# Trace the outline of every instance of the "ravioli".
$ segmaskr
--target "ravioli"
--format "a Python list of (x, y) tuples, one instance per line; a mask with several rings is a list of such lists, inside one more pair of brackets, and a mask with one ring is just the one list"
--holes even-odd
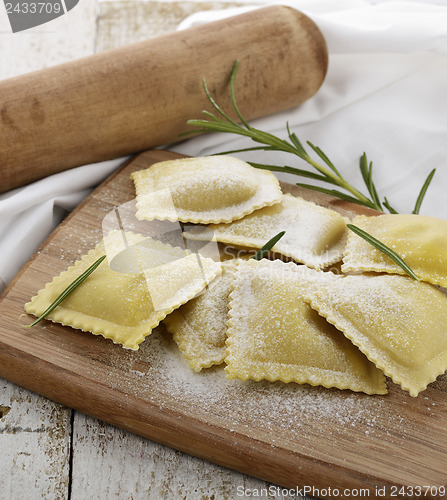
[[(166, 315), (195, 296), (222, 271), (220, 263), (192, 254), (180, 253), (168, 245), (126, 232), (125, 237), (127, 244), (133, 245), (144, 242), (151, 254), (150, 267), (145, 266), (150, 262), (142, 258), (139, 262), (140, 268), (139, 272), (120, 272), (111, 268), (107, 259), (85, 280), (52, 312), (47, 316), (49, 320), (99, 335), (131, 349), (138, 349), (138, 345), (144, 340)], [(26, 312), (39, 317), (67, 286), (108, 250), (115, 261), (123, 247), (123, 235), (118, 231), (110, 234), (93, 249), (66, 271), (60, 274), (25, 305)], [(127, 263), (125, 256), (117, 262), (117, 268), (126, 269)], [(129, 259), (134, 256), (127, 253)]]
[(384, 375), (340, 332), (309, 306), (302, 298), (302, 288), (309, 280), (309, 270), (303, 266), (264, 259), (260, 261), (252, 260), (240, 263), (237, 269), (233, 292), (230, 297), (226, 364), (227, 378), (247, 379), (305, 383), (374, 394), (383, 394), (387, 393)]
[(282, 195), (278, 180), (271, 172), (254, 168), (244, 161), (229, 156), (208, 156), (210, 157), (186, 158), (160, 162), (145, 170), (134, 172), (131, 176), (135, 184), (137, 199), (137, 210), (136, 217), (141, 220), (152, 220), (157, 219), (205, 224), (212, 223), (229, 222), (241, 218), (257, 209), (279, 202)]
[(285, 193), (281, 199), (280, 203), (256, 211), (242, 219), (229, 224), (210, 225), (207, 229), (202, 228), (188, 231), (184, 236), (188, 239), (204, 240), (209, 239), (228, 244), (251, 248), (260, 249), (263, 245), (280, 231), (285, 231), (285, 234), (271, 250), (315, 269), (323, 268), (341, 260), (345, 246), (347, 230), (345, 219), (336, 212), (300, 198)]
[(197, 371), (215, 365), (221, 364), (225, 357), (225, 342), (226, 338), (229, 295), (232, 289), (234, 279), (233, 272), (238, 262), (237, 260), (223, 262), (222, 267), (222, 275), (217, 277), (204, 292), (167, 316), (164, 321), (165, 324), (191, 368)]
[[(427, 216), (408, 214), (388, 214), (375, 217), (359, 216), (354, 219), (353, 223), (381, 241), (400, 255), (421, 280), (447, 288), (447, 221)], [(363, 272), (367, 271), (384, 272), (394, 274), (406, 274), (403, 270), (390, 258), (369, 244), (354, 233), (350, 232), (342, 267), (343, 272)]]
[(307, 285), (303, 291), (303, 296), (315, 310), (341, 331), (379, 368), (396, 383), (414, 397), (447, 369), (447, 297), (438, 289), (430, 284), (416, 281), (408, 277), (393, 275), (380, 275), (336, 276), (329, 273), (324, 273), (327, 279), (314, 284)]
[(136, 273), (174, 261), (183, 258), (188, 255), (188, 252), (182, 248), (168, 244), (147, 236), (129, 231), (113, 230), (108, 233), (107, 237), (103, 239), (103, 243), (108, 262), (111, 269), (123, 273)]

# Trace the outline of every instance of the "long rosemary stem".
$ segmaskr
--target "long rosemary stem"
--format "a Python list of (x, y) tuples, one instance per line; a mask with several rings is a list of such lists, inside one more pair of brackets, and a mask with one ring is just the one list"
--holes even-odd
[[(347, 181), (321, 149), (308, 141), (308, 145), (322, 162), (316, 160), (310, 156), (296, 135), (289, 128), (287, 123), (288, 140), (280, 138), (270, 133), (252, 127), (243, 117), (237, 105), (235, 94), (234, 84), (239, 63), (237, 60), (230, 76), (230, 95), (233, 108), (241, 124), (235, 121), (219, 106), (211, 95), (203, 79), (203, 85), (204, 91), (209, 101), (217, 113), (216, 115), (208, 111), (204, 111), (205, 119), (189, 119), (188, 124), (196, 128), (183, 134), (183, 136), (198, 133), (220, 132), (234, 134), (247, 137), (262, 146), (244, 148), (234, 151), (228, 151), (218, 154), (225, 154), (258, 150), (286, 152), (298, 157), (315, 169), (318, 173), (295, 167), (251, 163), (254, 167), (268, 170), (295, 174), (302, 177), (312, 178), (321, 182), (337, 186), (343, 190), (329, 189), (310, 184), (297, 183), (297, 185), (328, 194), (352, 202), (381, 211), (385, 208), (391, 213), (398, 213), (384, 196), (382, 203), (372, 178), (372, 163), (368, 163), (365, 153), (360, 158), (359, 166), (369, 197)], [(425, 194), (434, 174), (434, 169), (427, 178), (418, 196), (413, 212), (418, 214)]]

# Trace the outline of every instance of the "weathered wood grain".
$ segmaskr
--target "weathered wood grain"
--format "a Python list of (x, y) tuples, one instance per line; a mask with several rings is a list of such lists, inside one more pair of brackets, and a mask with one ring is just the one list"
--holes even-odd
[(196, 12), (241, 6), (243, 2), (227, 2), (215, 1), (211, 2), (189, 1), (161, 1), (119, 1), (106, 1), (100, 2), (100, 12), (98, 25), (96, 50), (99, 52), (119, 47), (171, 32), (176, 30), (178, 25), (186, 18)]
[[(268, 489), (270, 484), (260, 480), (185, 454), (97, 420), (76, 411), (73, 432), (73, 461), (72, 500), (84, 500), (86, 490), (90, 499), (113, 498), (131, 498), (135, 500), (162, 499), (210, 499), (229, 500), (236, 497), (238, 486), (246, 489), (262, 491)], [(277, 500), (284, 500), (290, 496), (278, 495)], [(293, 499), (299, 500), (304, 497), (297, 496)]]
[(0, 50), (0, 80), (13, 77), (89, 55), (94, 53), (96, 33), (96, 10), (99, 2), (95, 0), (81, 0), (76, 7), (68, 13), (48, 23), (21, 33), (12, 34), (5, 8), (0, 9), (0, 37), (2, 46)]
[(0, 411), (3, 416), (0, 420), (0, 500), (41, 499), (62, 499), (68, 497), (69, 477), (69, 454), (71, 439), (71, 427), (70, 420), (72, 411), (65, 407), (6, 381), (0, 380)]
[[(339, 487), (367, 487), (373, 492), (375, 485), (392, 485), (443, 484), (445, 480), (447, 437), (444, 432), (447, 407), (446, 378), (442, 377), (418, 398), (412, 398), (391, 383), (389, 396), (375, 397), (288, 384), (227, 382), (218, 367), (204, 374), (194, 374), (185, 366), (175, 345), (163, 329), (159, 328), (145, 341), (137, 352), (126, 351), (104, 339), (46, 322), (26, 334), (16, 325), (25, 301), (56, 274), (78, 258), (78, 252), (91, 248), (101, 238), (101, 220), (108, 211), (133, 198), (134, 190), (129, 175), (131, 171), (147, 167), (153, 162), (178, 156), (172, 153), (158, 150), (142, 154), (105, 184), (51, 236), (44, 247), (5, 294), (0, 305), (0, 314), (4, 319), (0, 328), (0, 374), (31, 389), (117, 426), (227, 467), (289, 487), (299, 484)], [(334, 199), (291, 187), (287, 188), (347, 214), (368, 211)], [(97, 447), (92, 435), (88, 433), (93, 448)]]

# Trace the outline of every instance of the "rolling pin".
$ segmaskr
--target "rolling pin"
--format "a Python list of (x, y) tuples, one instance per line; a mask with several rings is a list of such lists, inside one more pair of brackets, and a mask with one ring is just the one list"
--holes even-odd
[(229, 97), (229, 77), (236, 60), (240, 62), (235, 84), (235, 93), (238, 105), (244, 117), (249, 120), (296, 106), (313, 96), (322, 84), (327, 70), (328, 58), (325, 40), (313, 21), (300, 12), (286, 6), (273, 6), (251, 11), (240, 15), (111, 50), (0, 82), (0, 191), (5, 191), (69, 168), (122, 156), (178, 141), (180, 133), (189, 129), (186, 120), (202, 117), (202, 109), (212, 110), (202, 87), (203, 78), (216, 101), (231, 115), (232, 106)]

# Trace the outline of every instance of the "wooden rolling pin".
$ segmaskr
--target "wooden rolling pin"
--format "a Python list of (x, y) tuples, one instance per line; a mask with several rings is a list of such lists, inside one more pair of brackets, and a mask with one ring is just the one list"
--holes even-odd
[(229, 99), (229, 76), (236, 60), (241, 60), (234, 88), (238, 104), (243, 115), (249, 120), (295, 106), (314, 95), (324, 80), (328, 62), (327, 49), (323, 36), (312, 20), (296, 10), (282, 6), (271, 6), (222, 20), (162, 36), (0, 82), (0, 191), (5, 191), (68, 168), (118, 157), (180, 140), (178, 134), (190, 128), (186, 124), (187, 119), (200, 118), (203, 109), (211, 110), (202, 87), (202, 78), (206, 79), (208, 87), (215, 98), (229, 112), (232, 108)]

